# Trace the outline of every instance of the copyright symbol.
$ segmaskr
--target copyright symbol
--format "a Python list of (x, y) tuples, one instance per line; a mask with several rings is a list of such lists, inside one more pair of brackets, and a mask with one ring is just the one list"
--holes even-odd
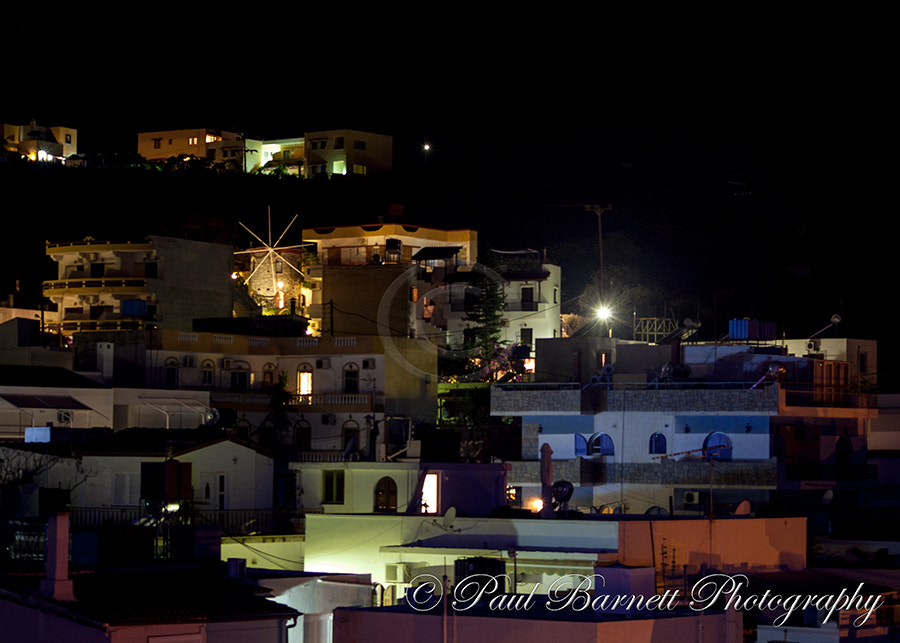
[[(499, 273), (481, 264), (474, 264), (465, 271), (457, 271), (455, 284), (443, 283), (434, 284), (430, 280), (430, 273), (425, 273), (426, 279), (419, 278), (423, 272), (418, 266), (412, 266), (396, 277), (384, 292), (378, 306), (377, 325), (386, 353), (405, 370), (419, 378), (427, 379), (435, 374), (416, 365), (401, 352), (395, 340), (397, 334), (391, 325), (391, 313), (397, 297), (405, 297), (414, 288), (418, 290), (410, 335), (421, 341), (416, 343), (417, 349), (431, 357), (435, 352), (440, 359), (461, 360), (477, 357), (477, 348), (450, 348), (446, 345), (447, 333), (435, 325), (432, 330), (427, 330), (423, 312), (425, 301), (433, 302), (435, 308), (447, 323), (447, 332), (460, 336), (451, 338), (461, 344), (462, 331), (467, 327), (465, 306), (460, 306), (461, 310), (453, 310), (470, 298), (478, 298), (483, 292), (478, 284), (487, 279), (495, 283), (502, 293), (506, 281)], [(470, 272), (473, 278), (467, 282), (464, 278)]]

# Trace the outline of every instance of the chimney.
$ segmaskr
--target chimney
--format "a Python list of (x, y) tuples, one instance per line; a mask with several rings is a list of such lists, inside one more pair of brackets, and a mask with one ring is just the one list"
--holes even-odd
[(68, 578), (69, 534), (69, 513), (58, 513), (49, 515), (47, 530), (47, 547), (46, 578), (41, 581), (39, 590), (41, 594), (57, 601), (74, 601), (73, 584)]

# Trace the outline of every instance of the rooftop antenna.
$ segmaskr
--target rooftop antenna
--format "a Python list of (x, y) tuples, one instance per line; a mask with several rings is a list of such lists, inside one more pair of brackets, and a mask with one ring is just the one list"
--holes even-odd
[(819, 331), (811, 335), (808, 339), (812, 339), (821, 334), (830, 328), (835, 327), (841, 322), (841, 317), (837, 314), (833, 314), (830, 320), (831, 323)]

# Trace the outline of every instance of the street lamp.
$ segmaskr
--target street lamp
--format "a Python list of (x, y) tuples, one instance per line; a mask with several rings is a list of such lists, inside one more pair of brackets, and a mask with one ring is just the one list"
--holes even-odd
[(612, 329), (609, 323), (610, 320), (613, 316), (612, 311), (608, 306), (602, 305), (596, 309), (596, 315), (598, 319), (607, 325), (608, 329), (609, 337), (613, 336), (612, 335)]

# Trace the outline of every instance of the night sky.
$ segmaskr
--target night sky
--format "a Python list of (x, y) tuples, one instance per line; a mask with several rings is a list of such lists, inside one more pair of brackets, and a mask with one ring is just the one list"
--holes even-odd
[[(671, 292), (676, 316), (701, 316), (711, 337), (729, 316), (771, 318), (791, 336), (808, 336), (826, 325), (833, 312), (843, 315), (841, 334), (882, 340), (881, 372), (894, 350), (893, 256), (897, 226), (888, 194), (893, 183), (892, 55), (878, 15), (668, 15), (619, 17), (553, 13), (529, 16), (477, 13), (354, 16), (317, 10), (315, 14), (182, 16), (165, 20), (151, 15), (117, 25), (89, 17), (67, 22), (43, 45), (34, 19), (11, 24), (1, 46), (8, 71), (0, 102), (0, 121), (77, 127), (80, 152), (134, 151), (137, 131), (197, 127), (219, 128), (264, 138), (297, 137), (305, 131), (348, 127), (393, 135), (396, 177), (380, 196), (405, 206), (409, 222), (442, 227), (475, 226), (493, 247), (543, 247), (569, 271), (569, 296), (577, 293), (595, 269), (596, 217), (582, 208), (585, 203), (614, 205), (603, 221), (608, 261), (634, 267), (633, 277)], [(313, 213), (300, 212), (306, 226), (328, 224)], [(358, 223), (372, 222), (379, 211), (361, 209)], [(264, 222), (265, 204), (251, 203), (258, 222)], [(420, 148), (425, 140), (434, 145), (426, 160)], [(52, 237), (54, 212), (41, 234)], [(81, 213), (87, 234), (91, 213)], [(287, 222), (293, 213), (274, 211)]]

